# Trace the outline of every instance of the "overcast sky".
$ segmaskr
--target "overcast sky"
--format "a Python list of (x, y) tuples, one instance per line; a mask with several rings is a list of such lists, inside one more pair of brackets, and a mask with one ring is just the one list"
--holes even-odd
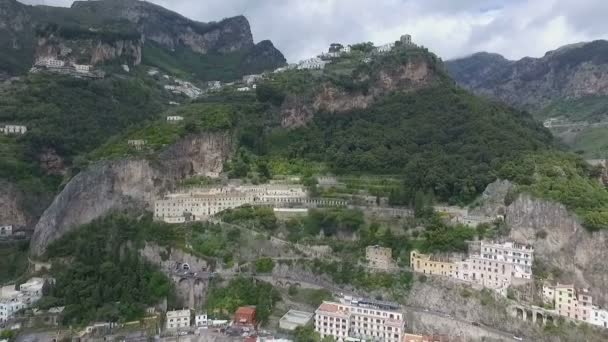
[[(290, 62), (315, 55), (326, 49), (331, 42), (354, 43), (362, 41), (372, 41), (377, 44), (397, 40), (402, 33), (410, 33), (416, 43), (426, 46), (443, 58), (448, 59), (464, 56), (479, 51), (497, 52), (512, 60), (526, 56), (539, 57), (547, 51), (566, 44), (597, 39), (608, 39), (608, 26), (606, 16), (608, 12), (608, 0), (373, 0), (150, 0), (190, 18), (201, 21), (215, 21), (242, 13), (249, 19), (255, 40), (270, 39), (285, 55)], [(25, 3), (70, 6), (72, 0), (19, 0)]]

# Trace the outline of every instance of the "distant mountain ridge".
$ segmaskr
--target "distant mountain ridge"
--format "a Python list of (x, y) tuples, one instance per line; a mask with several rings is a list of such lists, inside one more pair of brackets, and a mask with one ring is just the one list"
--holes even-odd
[[(154, 44), (168, 53), (184, 50), (197, 55), (209, 55), (238, 54), (240, 58), (232, 63), (243, 64), (239, 68), (240, 73), (257, 72), (263, 68), (273, 68), (284, 65), (287, 61), (269, 40), (254, 44), (249, 23), (245, 17), (240, 16), (224, 19), (218, 22), (204, 23), (191, 20), (181, 15), (149, 2), (134, 0), (77, 1), (69, 8), (24, 5), (14, 0), (0, 0), (0, 72), (11, 74), (23, 73), (30, 67), (36, 58), (60, 56), (88, 64), (105, 63), (115, 61), (137, 64), (141, 61), (147, 45)], [(264, 59), (260, 66), (250, 63)], [(185, 70), (186, 73), (194, 73), (198, 70)]]
[(539, 111), (558, 100), (574, 100), (590, 96), (608, 96), (608, 41), (598, 40), (592, 42), (567, 45), (558, 49), (548, 52), (542, 58), (532, 58), (528, 57), (515, 61), (510, 61), (499, 55), (484, 52), (474, 54), (468, 57), (452, 60), (446, 63), (449, 73), (460, 85), (478, 94), (498, 99), (517, 107), (533, 111)]

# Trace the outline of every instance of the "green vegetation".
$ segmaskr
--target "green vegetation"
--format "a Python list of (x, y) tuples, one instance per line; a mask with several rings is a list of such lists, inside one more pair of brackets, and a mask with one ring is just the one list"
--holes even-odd
[(553, 117), (564, 117), (574, 122), (583, 121), (594, 122), (606, 120), (608, 116), (608, 97), (604, 96), (589, 96), (576, 99), (568, 99), (558, 100), (553, 102), (535, 115), (538, 118), (542, 120)]
[(563, 204), (578, 215), (587, 229), (596, 230), (608, 228), (608, 190), (597, 180), (598, 170), (591, 167), (582, 159), (572, 154), (557, 152), (547, 152), (527, 155), (513, 160), (507, 163), (500, 169), (499, 174), (501, 178), (513, 180), (519, 185), (519, 191), (529, 193), (537, 197), (552, 200)]
[(295, 218), (291, 219), (286, 223), (286, 227), (288, 234), (288, 240), (294, 242), (307, 238), (313, 238), (317, 236), (321, 233), (326, 237), (332, 237), (339, 233), (352, 234), (356, 232), (363, 226), (364, 222), (363, 214), (360, 210), (339, 208), (332, 208), (330, 209), (312, 209), (306, 217), (302, 218)]
[(225, 210), (220, 214), (222, 219), (226, 222), (231, 223), (246, 223), (255, 227), (259, 227), (268, 231), (274, 231), (277, 227), (277, 219), (272, 208), (268, 207), (244, 206), (239, 208)]
[(342, 285), (352, 285), (358, 288), (370, 291), (381, 289), (390, 290), (396, 292), (405, 292), (409, 290), (413, 282), (413, 274), (409, 272), (398, 272), (384, 273), (380, 272), (370, 273), (362, 266), (358, 266), (351, 261), (345, 260), (339, 262), (333, 261), (323, 261), (316, 258), (309, 266), (312, 272), (316, 274), (326, 274), (336, 283)]
[[(203, 132), (214, 132), (227, 130), (233, 127), (236, 114), (234, 106), (212, 103), (194, 103), (167, 111), (157, 121), (151, 121), (141, 126), (132, 128), (129, 132), (112, 138), (105, 144), (91, 153), (89, 158), (93, 160), (124, 157), (130, 155), (151, 155), (158, 152), (163, 148), (175, 142), (180, 138), (188, 134)], [(146, 143), (142, 150), (138, 150), (128, 145), (128, 140), (144, 140)], [(185, 120), (176, 122), (166, 122), (166, 116), (182, 116)]]
[(0, 244), (0, 285), (14, 280), (26, 272), (28, 265), (29, 245), (27, 241), (26, 241), (9, 244)]
[(605, 159), (608, 155), (608, 127), (593, 127), (589, 128), (583, 128), (581, 132), (577, 132), (573, 142), (569, 145), (569, 149), (579, 154), (579, 153), (586, 158), (593, 159)]
[(269, 284), (244, 278), (237, 278), (230, 281), (226, 287), (213, 286), (208, 296), (206, 307), (209, 314), (215, 317), (222, 317), (231, 318), (238, 307), (251, 305), (256, 306), (256, 319), (258, 323), (266, 324), (276, 302), (281, 300), (280, 293)]
[(180, 235), (168, 225), (151, 221), (151, 217), (147, 216), (139, 220), (132, 219), (120, 214), (115, 214), (90, 223), (56, 241), (48, 247), (47, 256), (52, 259), (61, 258), (70, 258), (70, 263), (54, 262), (51, 274), (56, 278), (56, 285), (51, 289), (50, 296), (44, 298), (44, 308), (59, 305), (66, 306), (62, 324), (82, 324), (96, 320), (117, 322), (137, 320), (144, 316), (146, 307), (157, 303), (166, 298), (173, 299), (173, 290), (170, 280), (141, 258), (134, 247), (147, 240), (162, 244), (168, 244), (180, 240)]
[(269, 136), (270, 153), (285, 158), (302, 158), (325, 163), (337, 173), (362, 172), (385, 174), (400, 174), (404, 177), (403, 191), (406, 198), (412, 200), (416, 191), (432, 191), (439, 200), (453, 202), (469, 202), (496, 178), (494, 174), (500, 164), (525, 152), (547, 148), (551, 142), (551, 135), (526, 115), (486, 101), (455, 88), (436, 87), (414, 93), (392, 95), (367, 110), (355, 111), (347, 115), (318, 114), (308, 127), (291, 130), (289, 141), (282, 139), (283, 144), (276, 144), (273, 135)]
[(234, 253), (239, 247), (241, 243), (241, 232), (237, 229), (228, 229), (219, 225), (208, 223), (202, 223), (198, 222), (190, 225), (192, 232), (191, 241), (192, 249), (196, 252), (208, 257), (212, 257), (220, 259), (227, 263), (233, 261)]
[(261, 258), (255, 261), (255, 269), (257, 273), (271, 273), (274, 267), (274, 263), (272, 259), (268, 258)]

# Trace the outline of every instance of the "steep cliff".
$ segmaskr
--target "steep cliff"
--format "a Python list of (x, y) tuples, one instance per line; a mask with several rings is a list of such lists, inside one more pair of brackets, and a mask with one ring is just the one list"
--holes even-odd
[(0, 225), (11, 225), (16, 228), (20, 228), (27, 225), (31, 219), (25, 209), (22, 205), (21, 202), (23, 195), (14, 184), (1, 180), (0, 181), (0, 206)]
[(249, 24), (246, 18), (241, 16), (225, 19), (219, 22), (204, 23), (193, 21), (162, 7), (149, 2), (132, 0), (107, 0), (103, 1), (76, 1), (72, 6), (72, 10), (82, 16), (96, 15), (101, 20), (114, 19), (122, 19), (133, 23), (143, 35), (143, 39), (153, 41), (162, 46), (169, 49), (175, 49), (181, 46), (185, 46), (196, 52), (203, 54), (210, 52), (229, 52), (252, 48), (254, 44)]
[(608, 235), (607, 231), (590, 232), (583, 228), (577, 218), (573, 215), (562, 205), (532, 198), (526, 195), (520, 195), (506, 210), (506, 223), (511, 227), (510, 238), (518, 242), (532, 244), (535, 249), (535, 256), (542, 268), (549, 272), (556, 280), (562, 283), (573, 283), (580, 287), (590, 287), (595, 303), (605, 307), (608, 303), (608, 267), (601, 261), (608, 258)]
[(521, 194), (512, 199), (507, 198), (515, 186), (505, 181), (498, 181), (489, 185), (487, 190), (482, 197), (481, 206), (474, 210), (478, 213), (504, 213), (506, 222), (510, 229), (509, 238), (514, 241), (531, 245), (535, 247), (536, 272), (543, 272), (545, 277), (550, 277), (553, 281), (557, 281), (591, 289), (595, 303), (604, 306), (608, 305), (608, 267), (600, 261), (608, 257), (608, 233), (604, 231), (590, 232), (582, 226), (579, 219), (560, 204), (535, 198), (525, 194)]
[(286, 64), (283, 55), (267, 40), (254, 45), (249, 23), (245, 17), (240, 16), (224, 19), (218, 22), (203, 23), (191, 20), (181, 15), (146, 1), (126, 0), (77, 1), (69, 8), (46, 6), (27, 6), (12, 0), (0, 0), (0, 45), (3, 49), (0, 55), (0, 72), (16, 74), (25, 72), (36, 58), (49, 56), (80, 63), (98, 64), (110, 61), (133, 64), (138, 64), (142, 61), (143, 47), (147, 41), (160, 47), (164, 53), (170, 53), (183, 48), (198, 56), (209, 54), (213, 55), (236, 54), (241, 58), (243, 73), (259, 72)]
[(116, 61), (127, 64), (134, 65), (140, 64), (142, 59), (142, 52), (143, 44), (139, 38), (128, 40), (121, 39), (106, 41), (99, 39), (92, 38), (76, 39), (66, 39), (60, 36), (50, 35), (51, 36), (39, 37), (34, 59), (48, 58), (59, 59), (69, 62), (92, 65), (101, 64), (105, 62)]
[(502, 100), (512, 105), (531, 110), (539, 110), (547, 106), (556, 100), (575, 99), (591, 96), (608, 96), (608, 47), (608, 41), (599, 40), (588, 43), (583, 43), (565, 46), (553, 51), (548, 52), (541, 58), (524, 58), (518, 61), (509, 61), (497, 54), (479, 53), (468, 57), (447, 62), (447, 66), (450, 73), (459, 84), (479, 94), (488, 96)]
[(136, 208), (150, 208), (156, 195), (175, 186), (178, 181), (189, 175), (204, 175), (210, 172), (221, 172), (224, 163), (232, 152), (232, 140), (228, 132), (187, 137), (165, 150), (154, 160), (132, 159), (104, 162), (94, 165), (74, 177), (66, 186), (44, 213), (37, 224), (31, 244), (32, 254), (41, 255), (49, 243), (82, 224), (87, 223), (113, 209)]
[(322, 82), (315, 90), (313, 96), (309, 99), (296, 94), (291, 94), (286, 99), (281, 108), (283, 128), (291, 128), (304, 125), (312, 119), (315, 112), (343, 113), (359, 109), (366, 109), (377, 100), (394, 92), (400, 92), (407, 93), (437, 85), (443, 75), (443, 67), (431, 53), (420, 53), (410, 56), (388, 56), (380, 57), (364, 71), (359, 72), (353, 75), (352, 85), (345, 86), (330, 76), (330, 80)]

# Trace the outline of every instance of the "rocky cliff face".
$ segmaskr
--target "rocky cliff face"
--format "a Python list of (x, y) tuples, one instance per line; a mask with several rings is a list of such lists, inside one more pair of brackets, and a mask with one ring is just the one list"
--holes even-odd
[(94, 65), (116, 60), (126, 64), (137, 65), (141, 64), (143, 43), (140, 39), (130, 40), (103, 41), (98, 39), (66, 39), (57, 36), (39, 37), (34, 59), (47, 58), (52, 58), (82, 64)]
[(535, 258), (553, 274), (557, 281), (564, 283), (574, 283), (577, 287), (590, 287), (593, 297), (594, 303), (604, 306), (608, 305), (608, 267), (602, 261), (608, 259), (608, 234), (605, 230), (591, 233), (581, 226), (579, 220), (562, 205), (532, 198), (526, 195), (520, 195), (506, 210), (506, 216), (507, 224), (511, 227), (510, 238), (517, 242), (532, 244), (535, 249)]
[(12, 183), (0, 180), (0, 206), (0, 225), (12, 225), (14, 228), (27, 226), (30, 222), (31, 219), (22, 205), (21, 202), (23, 195)]
[(203, 175), (209, 173), (222, 171), (223, 164), (232, 152), (232, 138), (228, 133), (217, 134), (207, 134), (185, 138), (160, 154), (157, 160), (132, 159), (103, 162), (90, 167), (73, 178), (43, 214), (36, 226), (31, 244), (32, 254), (37, 255), (43, 254), (48, 244), (79, 226), (95, 219), (114, 209), (135, 208), (151, 208), (155, 196), (175, 186), (178, 181), (189, 175)]
[(540, 109), (557, 100), (570, 99), (575, 99), (587, 96), (603, 96), (608, 95), (608, 41), (594, 41), (594, 42), (571, 45), (549, 52), (543, 58), (524, 58), (518, 61), (508, 61), (499, 55), (484, 53), (475, 54), (469, 57), (447, 62), (448, 70), (458, 83), (478, 94), (496, 98), (521, 108), (532, 110)]
[(425, 58), (413, 58), (395, 68), (387, 67), (374, 71), (372, 75), (361, 76), (356, 82), (368, 82), (369, 86), (364, 90), (357, 90), (353, 91), (342, 88), (330, 82), (326, 82), (320, 86), (310, 101), (297, 95), (288, 96), (281, 107), (282, 119), (282, 127), (291, 128), (304, 125), (312, 119), (315, 112), (343, 113), (358, 109), (364, 109), (368, 107), (380, 98), (396, 91), (411, 92), (434, 85), (439, 77), (433, 68), (430, 61)]
[(198, 53), (205, 54), (209, 52), (219, 52), (223, 53), (252, 48), (254, 45), (249, 24), (246, 18), (241, 16), (225, 19), (219, 22), (203, 23), (193, 21), (173, 12), (148, 2), (131, 0), (107, 0), (103, 1), (75, 1), (71, 9), (79, 13), (93, 14), (106, 18), (127, 20), (136, 25), (138, 29), (143, 35), (144, 40), (149, 40), (169, 49), (173, 49), (183, 46), (187, 47)]
[(552, 275), (554, 281), (569, 284), (574, 284), (579, 287), (588, 287), (592, 291), (594, 303), (604, 306), (608, 305), (608, 267), (601, 261), (608, 257), (608, 231), (590, 232), (583, 227), (577, 217), (560, 204), (530, 197), (526, 194), (521, 194), (506, 206), (504, 202), (505, 197), (514, 186), (508, 182), (502, 180), (489, 185), (483, 197), (482, 205), (474, 210), (483, 213), (504, 213), (506, 222), (510, 229), (509, 239), (518, 242), (532, 245), (535, 249), (535, 257), (539, 266)]

